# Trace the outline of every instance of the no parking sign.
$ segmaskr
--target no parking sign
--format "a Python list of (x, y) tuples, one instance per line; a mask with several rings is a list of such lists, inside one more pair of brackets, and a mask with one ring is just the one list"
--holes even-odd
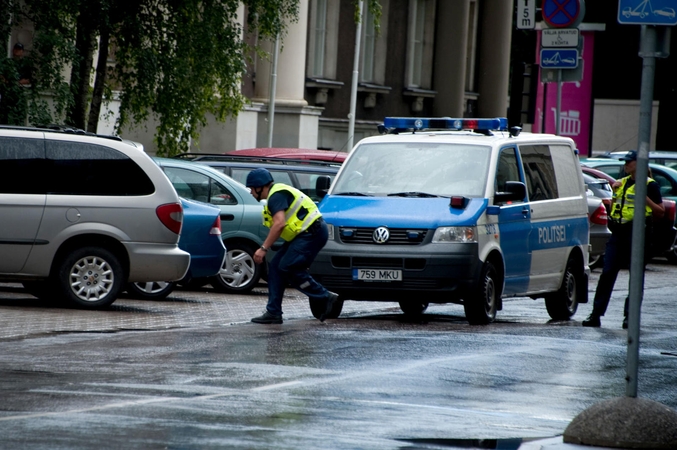
[(576, 28), (582, 21), (584, 16), (585, 8), (584, 0), (543, 0), (542, 9), (543, 20), (551, 27), (558, 28)]

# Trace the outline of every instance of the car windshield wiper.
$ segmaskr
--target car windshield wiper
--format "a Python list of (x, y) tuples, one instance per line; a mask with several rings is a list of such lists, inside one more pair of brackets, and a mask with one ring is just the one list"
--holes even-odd
[(411, 197), (423, 197), (427, 198), (440, 197), (437, 195), (424, 192), (410, 191), (412, 192), (405, 192), (391, 193), (387, 195), (390, 196)]
[(373, 195), (363, 193), (361, 192), (353, 191), (349, 191), (347, 192), (342, 192), (334, 194), (335, 195), (358, 196), (371, 196)]

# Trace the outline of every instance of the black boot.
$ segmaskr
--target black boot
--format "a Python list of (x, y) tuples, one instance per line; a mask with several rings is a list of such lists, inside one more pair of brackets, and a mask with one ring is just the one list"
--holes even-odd
[(601, 327), (601, 325), (600, 316), (593, 312), (582, 322), (582, 326), (587, 327)]
[(262, 315), (251, 319), (251, 322), (262, 324), (282, 324), (283, 320), (281, 315), (275, 315), (270, 313), (267, 311)]

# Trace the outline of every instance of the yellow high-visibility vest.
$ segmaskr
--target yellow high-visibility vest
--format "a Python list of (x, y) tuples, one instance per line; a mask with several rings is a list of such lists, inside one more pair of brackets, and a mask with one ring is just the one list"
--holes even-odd
[[(294, 199), (291, 205), (285, 212), (285, 226), (280, 237), (286, 241), (292, 241), (297, 235), (306, 230), (322, 215), (312, 199), (296, 188), (280, 183), (274, 183), (269, 192), (268, 199), (275, 193), (281, 191), (288, 191), (293, 195)], [(269, 228), (272, 226), (273, 220), (272, 215), (266, 203), (263, 209), (263, 224)], [(299, 219), (298, 214), (301, 208), (305, 208), (308, 212), (304, 219)]]
[[(624, 224), (632, 221), (634, 216), (635, 190), (635, 183), (626, 190), (624, 190), (625, 186), (631, 177), (628, 176), (621, 179), (621, 186), (613, 192), (611, 211), (609, 215), (610, 218)], [(652, 215), (652, 211), (648, 204), (645, 208), (645, 216), (648, 217)], [(654, 180), (650, 178), (647, 178), (647, 185)]]

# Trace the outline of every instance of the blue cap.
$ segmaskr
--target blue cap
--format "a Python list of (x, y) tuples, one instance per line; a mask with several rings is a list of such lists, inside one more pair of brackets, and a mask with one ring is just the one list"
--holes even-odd
[(269, 171), (263, 168), (252, 169), (248, 175), (246, 181), (246, 187), (260, 187), (265, 186), (272, 182), (273, 182), (273, 178)]
[(630, 150), (624, 156), (620, 158), (620, 160), (625, 161), (636, 161), (637, 159), (637, 152), (634, 150)]

